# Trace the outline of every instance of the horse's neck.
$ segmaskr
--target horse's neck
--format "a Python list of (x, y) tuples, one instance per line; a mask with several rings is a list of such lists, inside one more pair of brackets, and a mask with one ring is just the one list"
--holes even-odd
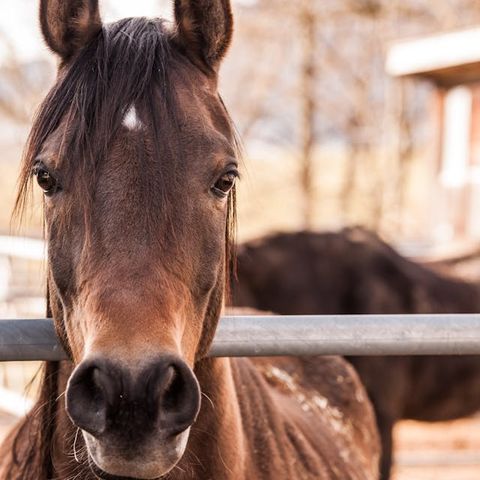
[[(195, 373), (202, 388), (202, 406), (198, 419), (191, 429), (190, 436), (185, 455), (169, 476), (172, 480), (179, 480), (195, 478), (215, 478), (224, 480), (241, 478), (245, 463), (244, 460), (245, 452), (241, 418), (229, 359), (206, 359), (196, 364)], [(66, 415), (63, 401), (59, 401), (58, 404), (52, 454), (56, 478), (69, 478), (79, 474), (83, 469), (82, 479), (93, 479), (85, 461), (86, 454), (82, 436), (77, 431)], [(62, 367), (59, 379), (57, 397), (62, 398), (71, 369), (67, 364)]]

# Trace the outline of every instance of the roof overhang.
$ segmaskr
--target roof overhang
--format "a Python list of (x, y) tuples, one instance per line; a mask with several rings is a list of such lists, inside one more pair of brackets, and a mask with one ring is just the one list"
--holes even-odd
[(387, 54), (386, 65), (386, 71), (391, 75), (397, 77), (417, 76), (427, 78), (440, 85), (447, 87), (480, 81), (480, 27), (467, 30), (452, 32), (399, 42), (392, 45)]

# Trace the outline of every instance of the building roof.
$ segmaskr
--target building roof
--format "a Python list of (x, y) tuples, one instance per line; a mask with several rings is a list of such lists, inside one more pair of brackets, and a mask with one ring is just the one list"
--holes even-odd
[(398, 42), (391, 46), (387, 54), (386, 67), (387, 72), (393, 76), (401, 77), (408, 76), (415, 76), (427, 78), (442, 86), (451, 86), (480, 81), (480, 27), (466, 30), (451, 32)]

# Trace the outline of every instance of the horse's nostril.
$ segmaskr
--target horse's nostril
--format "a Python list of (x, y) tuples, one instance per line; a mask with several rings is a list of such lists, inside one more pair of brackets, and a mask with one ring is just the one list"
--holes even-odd
[(153, 366), (155, 373), (151, 379), (156, 385), (157, 397), (159, 412), (159, 416), (162, 427), (172, 435), (178, 434), (190, 426), (195, 420), (199, 410), (200, 404), (200, 391), (198, 382), (190, 369), (184, 362), (179, 359), (166, 359)]
[(161, 406), (166, 410), (172, 410), (176, 408), (181, 401), (183, 393), (185, 392), (185, 383), (184, 379), (180, 373), (176, 371), (173, 367), (169, 367), (169, 373), (171, 373), (169, 380), (163, 392), (161, 400)]
[(66, 393), (66, 408), (69, 415), (75, 425), (95, 436), (102, 434), (106, 430), (107, 412), (107, 407), (113, 390), (112, 383), (112, 379), (108, 377), (106, 372), (92, 361), (79, 366), (74, 373), (69, 381)]

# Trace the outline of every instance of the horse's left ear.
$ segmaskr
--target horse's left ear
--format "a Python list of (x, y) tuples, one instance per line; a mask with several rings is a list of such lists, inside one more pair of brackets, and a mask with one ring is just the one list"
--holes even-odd
[(233, 18), (230, 0), (175, 0), (174, 8), (177, 31), (177, 39), (187, 55), (196, 62), (200, 62), (210, 70), (216, 72), (231, 42), (233, 30)]
[(45, 40), (50, 49), (59, 55), (64, 62), (66, 62), (91, 40), (102, 29), (102, 23), (99, 11), (98, 0), (40, 0), (40, 23), (42, 32)]

